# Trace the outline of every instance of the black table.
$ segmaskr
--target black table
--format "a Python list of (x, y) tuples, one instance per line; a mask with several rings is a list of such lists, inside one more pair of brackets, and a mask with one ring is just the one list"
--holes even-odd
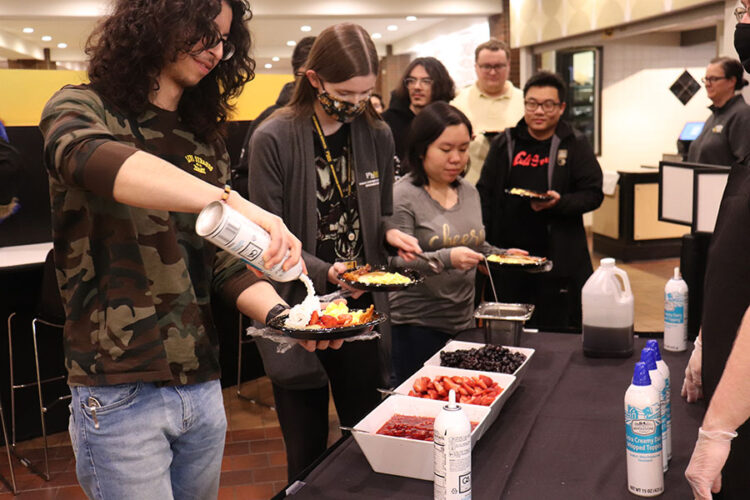
[[(472, 462), (473, 499), (619, 499), (638, 498), (627, 492), (623, 396), (631, 380), (636, 354), (627, 359), (591, 359), (583, 356), (580, 335), (539, 333), (524, 335), (523, 346), (536, 349), (523, 382), (506, 404), (496, 421), (474, 448)], [(287, 490), (293, 499), (433, 498), (432, 482), (374, 473), (352, 437), (342, 440), (304, 479), (304, 486)], [(665, 493), (659, 498), (692, 498), (684, 475), (704, 411), (703, 405), (689, 405), (679, 396), (689, 352), (673, 353), (664, 351), (663, 356), (671, 371), (672, 383), (673, 458), (665, 475)], [(647, 339), (636, 339), (635, 346), (638, 354)], [(475, 338), (460, 338), (466, 340), (482, 341), (477, 333)]]

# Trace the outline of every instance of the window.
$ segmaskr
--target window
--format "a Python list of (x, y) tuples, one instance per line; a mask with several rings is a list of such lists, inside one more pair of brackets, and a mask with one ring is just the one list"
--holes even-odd
[(574, 127), (588, 138), (596, 155), (601, 154), (600, 136), (601, 132), (601, 47), (564, 50), (556, 53), (556, 65), (558, 73), (562, 76), (568, 87), (568, 94), (565, 99), (566, 107), (564, 118), (572, 123)]

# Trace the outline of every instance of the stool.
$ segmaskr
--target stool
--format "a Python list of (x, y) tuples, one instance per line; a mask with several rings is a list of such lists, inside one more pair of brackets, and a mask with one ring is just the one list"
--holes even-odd
[[(43, 273), (41, 295), (36, 314), (31, 323), (34, 352), (35, 368), (35, 381), (24, 383), (16, 383), (14, 371), (13, 336), (12, 324), (13, 312), (8, 319), (9, 367), (11, 403), (11, 431), (10, 450), (22, 464), (46, 480), (50, 480), (48, 449), (46, 426), (46, 413), (57, 403), (70, 399), (70, 394), (61, 396), (52, 401), (49, 405), (45, 405), (42, 388), (43, 384), (66, 379), (64, 374), (53, 376), (42, 380), (40, 370), (38, 336), (38, 324), (57, 329), (61, 335), (65, 320), (65, 316), (55, 274), (54, 257), (51, 249), (45, 260)], [(39, 471), (29, 459), (21, 455), (16, 447), (16, 407), (15, 394), (17, 390), (24, 389), (36, 386), (39, 404), (40, 419), (43, 441), (44, 471)]]

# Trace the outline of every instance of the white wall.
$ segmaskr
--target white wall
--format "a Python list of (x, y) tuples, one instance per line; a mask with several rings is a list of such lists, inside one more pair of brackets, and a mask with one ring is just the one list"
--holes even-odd
[(707, 107), (711, 104), (703, 88), (684, 106), (668, 89), (686, 68), (698, 82), (703, 77), (709, 60), (716, 56), (716, 42), (684, 47), (679, 47), (679, 32), (649, 34), (603, 44), (602, 108), (602, 153), (599, 159), (603, 169), (617, 170), (635, 168), (641, 165), (657, 165), (663, 153), (676, 153), (676, 140), (686, 121), (704, 121), (711, 114)]
[(416, 57), (424, 57), (431, 56), (440, 60), (444, 65), (453, 79), (458, 89), (470, 84), (477, 78), (474, 69), (474, 53), (475, 47), (489, 39), (489, 24), (487, 18), (455, 17), (442, 22), (393, 44), (393, 53), (398, 54), (411, 53)]

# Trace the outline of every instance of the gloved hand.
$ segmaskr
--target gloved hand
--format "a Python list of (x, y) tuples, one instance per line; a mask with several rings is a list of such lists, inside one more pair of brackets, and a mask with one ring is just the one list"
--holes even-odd
[(724, 431), (705, 431), (700, 427), (697, 441), (689, 464), (686, 470), (685, 475), (692, 489), (695, 500), (712, 500), (712, 492), (717, 493), (721, 490), (721, 471), (729, 455), (732, 439), (737, 436), (736, 432)]
[(694, 343), (694, 349), (685, 370), (685, 377), (681, 391), (681, 395), (686, 398), (689, 403), (692, 403), (703, 397), (702, 386), (702, 345), (701, 336), (698, 336)]

